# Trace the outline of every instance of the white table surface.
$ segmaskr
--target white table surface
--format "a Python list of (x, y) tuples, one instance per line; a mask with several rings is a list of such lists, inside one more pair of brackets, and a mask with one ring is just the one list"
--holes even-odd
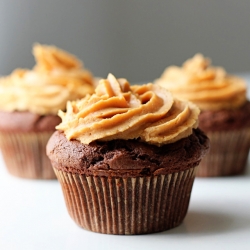
[(244, 175), (235, 177), (211, 178), (196, 178), (194, 184), (188, 213), (184, 221), (179, 227), (163, 232), (154, 234), (133, 236), (122, 236), (98, 234), (80, 229), (68, 215), (59, 183), (55, 180), (51, 181), (23, 180), (9, 175), (5, 168), (2, 158), (0, 156), (0, 250), (62, 250), (70, 249), (74, 250), (83, 249), (120, 249), (134, 249), (138, 250), (161, 249), (197, 249), (201, 250), (212, 249), (235, 249), (239, 250), (243, 249), (250, 250), (250, 157), (248, 161), (247, 171)]

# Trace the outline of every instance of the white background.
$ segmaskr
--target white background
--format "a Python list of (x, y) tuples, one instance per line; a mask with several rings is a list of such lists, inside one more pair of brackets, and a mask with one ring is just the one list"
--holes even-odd
[(104, 235), (86, 231), (78, 227), (68, 215), (59, 183), (55, 180), (51, 181), (23, 180), (12, 176), (8, 174), (1, 157), (0, 160), (0, 250), (34, 250), (95, 249), (114, 249), (118, 250), (127, 249), (145, 250), (150, 249), (199, 249), (203, 250), (210, 249), (250, 249), (250, 159), (249, 159), (246, 173), (241, 176), (217, 178), (196, 178), (194, 184), (188, 213), (183, 223), (178, 227), (174, 229), (160, 233), (147, 235), (129, 236)]

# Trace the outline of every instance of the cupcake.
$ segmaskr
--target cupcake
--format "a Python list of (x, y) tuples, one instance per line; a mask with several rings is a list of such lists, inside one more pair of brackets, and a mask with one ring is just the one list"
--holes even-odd
[(168, 89), (178, 98), (184, 100), (188, 100), (194, 103), (200, 108), (201, 112), (199, 118), (199, 127), (206, 133), (210, 140), (210, 151), (202, 160), (197, 172), (197, 176), (202, 177), (211, 177), (237, 175), (244, 173), (246, 167), (250, 144), (250, 103), (247, 99), (246, 94), (246, 84), (242, 78), (230, 75), (222, 68), (212, 66), (209, 59), (205, 58), (201, 54), (197, 54), (193, 58), (186, 61), (182, 67), (173, 66), (166, 68), (161, 77), (154, 82), (159, 85)]
[(126, 79), (116, 79), (113, 75), (109, 74), (107, 79), (101, 79), (94, 93), (78, 101), (68, 102), (66, 112), (58, 112), (63, 121), (56, 127), (58, 131), (53, 134), (47, 145), (47, 153), (61, 186), (69, 214), (80, 227), (95, 232), (109, 234), (144, 234), (162, 231), (176, 227), (182, 222), (187, 212), (196, 169), (209, 146), (209, 141), (205, 134), (197, 128), (197, 121), (199, 110), (195, 105), (189, 102), (183, 102), (173, 98), (172, 94), (163, 88), (152, 84), (130, 86)]
[(55, 47), (36, 44), (32, 50), (36, 60), (36, 64), (32, 70), (20, 69), (15, 70), (8, 76), (0, 78), (0, 147), (7, 169), (12, 175), (25, 178), (36, 179), (54, 179), (56, 178), (46, 153), (46, 145), (49, 138), (55, 130), (55, 126), (59, 124), (61, 121), (57, 114), (58, 110), (65, 110), (67, 101), (83, 98), (87, 93), (93, 93), (94, 89), (93, 85), (94, 81), (91, 73), (83, 67), (82, 63), (74, 56), (66, 52)]

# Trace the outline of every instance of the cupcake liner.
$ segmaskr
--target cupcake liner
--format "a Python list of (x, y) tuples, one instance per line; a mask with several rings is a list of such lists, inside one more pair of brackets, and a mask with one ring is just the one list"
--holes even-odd
[(89, 176), (64, 172), (53, 168), (61, 185), (67, 208), (69, 213), (72, 218), (79, 226), (91, 231), (108, 234), (117, 234), (121, 235), (128, 234), (144, 234), (162, 231), (178, 226), (183, 220), (187, 212), (196, 168), (192, 168), (182, 172), (156, 176), (127, 178), (117, 177)]
[(250, 145), (250, 127), (245, 129), (232, 131), (214, 132), (208, 132), (206, 133), (210, 140), (210, 150), (205, 156), (202, 160), (198, 168), (196, 176), (201, 177), (210, 177), (225, 176), (236, 175), (244, 173), (246, 168)]
[(49, 159), (46, 154), (46, 145), (49, 139), (53, 132), (40, 132), (14, 133), (0, 132), (0, 146), (4, 161), (6, 166), (9, 173), (15, 176), (23, 178), (36, 179), (55, 179), (56, 177), (52, 167)]

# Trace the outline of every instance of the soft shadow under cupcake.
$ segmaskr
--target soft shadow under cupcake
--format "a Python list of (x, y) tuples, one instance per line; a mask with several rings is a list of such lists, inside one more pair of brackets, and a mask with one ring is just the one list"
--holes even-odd
[(202, 236), (207, 235), (211, 235), (230, 231), (234, 231), (239, 229), (243, 229), (249, 227), (250, 221), (231, 214), (225, 214), (216, 212), (204, 211), (203, 212), (197, 211), (190, 211), (187, 215), (183, 223), (178, 227), (171, 230), (160, 233), (162, 235), (168, 234), (169, 235), (177, 235), (184, 234), (188, 235), (193, 234)]

